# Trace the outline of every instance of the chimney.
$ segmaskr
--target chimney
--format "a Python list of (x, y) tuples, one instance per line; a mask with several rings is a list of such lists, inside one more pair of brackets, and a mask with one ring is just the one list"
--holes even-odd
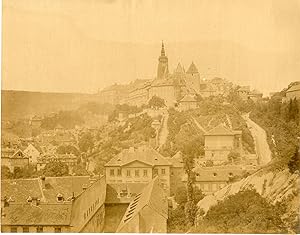
[(83, 184), (82, 186), (82, 190), (85, 191), (87, 188), (88, 187), (87, 184)]
[(32, 202), (31, 202), (33, 206), (38, 206), (40, 201), (41, 200), (37, 198), (39, 197), (32, 197)]
[(91, 185), (97, 181), (97, 180), (96, 176), (90, 175), (90, 176), (89, 180), (90, 184)]

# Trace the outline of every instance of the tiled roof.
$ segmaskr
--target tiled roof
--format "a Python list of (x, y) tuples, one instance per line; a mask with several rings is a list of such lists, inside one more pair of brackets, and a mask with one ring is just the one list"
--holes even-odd
[(173, 86), (174, 84), (174, 80), (172, 79), (156, 79), (152, 82), (151, 86)]
[[(105, 203), (130, 203), (134, 197), (144, 189), (147, 185), (147, 183), (115, 183), (111, 184), (107, 184), (106, 189), (106, 198)], [(131, 194), (129, 195), (131, 196), (121, 196), (123, 197), (118, 196), (118, 192), (119, 193), (123, 190), (124, 194), (126, 191)]]
[(11, 197), (16, 203), (26, 202), (28, 196), (42, 198), (42, 192), (39, 183), (37, 179), (17, 179), (15, 180), (1, 180), (1, 199), (5, 196), (9, 198)]
[(42, 180), (38, 178), (30, 179), (3, 180), (1, 182), (1, 197), (7, 196), (6, 197), (11, 198), (17, 203), (22, 203), (26, 202), (28, 197), (36, 197), (40, 199), (45, 202), (52, 203), (58, 202), (56, 197), (58, 193), (62, 194), (65, 200), (73, 196), (73, 192), (75, 197), (80, 194), (83, 190), (83, 185), (89, 185), (89, 176), (67, 176), (65, 177), (46, 177), (45, 182), (45, 190), (42, 189)]
[[(159, 214), (167, 219), (168, 217), (168, 203), (167, 198), (163, 190), (159, 184), (159, 180), (157, 176), (156, 178), (151, 181), (144, 189), (141, 193), (136, 196), (130, 204), (125, 213), (118, 227), (117, 232), (120, 232), (124, 225), (130, 222), (143, 208), (147, 206), (152, 209), (153, 213), (152, 216), (156, 217), (155, 212)], [(140, 224), (138, 224), (139, 228), (139, 232), (151, 232), (149, 231), (145, 231), (142, 226), (144, 226)], [(125, 231), (128, 232), (130, 231)]]
[(65, 200), (72, 197), (74, 192), (75, 197), (79, 195), (83, 190), (83, 186), (89, 186), (90, 182), (89, 180), (89, 176), (70, 176), (66, 177), (46, 177), (45, 182), (45, 189), (47, 190), (43, 190), (45, 198), (46, 198), (47, 202), (56, 202), (56, 197), (58, 193), (62, 194)]
[(34, 226), (41, 225), (69, 225), (71, 216), (71, 209), (72, 205), (71, 203), (65, 204), (41, 204), (37, 206), (32, 205), (28, 203), (29, 204), (15, 204), (11, 203), (8, 207), (4, 207), (2, 210), (2, 225), (36, 225)]
[(170, 165), (170, 162), (164, 157), (155, 150), (153, 148), (146, 146), (141, 146), (136, 149), (133, 148), (124, 150), (109, 161), (105, 166), (122, 166), (130, 163), (135, 161), (139, 161), (146, 164), (153, 166), (162, 165)]
[(198, 73), (198, 70), (194, 63), (195, 62), (192, 62), (186, 73), (191, 74), (193, 74)]
[(241, 134), (241, 131), (238, 131), (232, 130), (227, 127), (223, 124), (219, 124), (219, 125), (209, 131), (204, 134), (204, 135), (209, 136), (221, 136), (232, 135), (232, 136), (237, 134)]
[(195, 98), (195, 96), (188, 94), (187, 94), (179, 101), (182, 102), (195, 102), (193, 103), (197, 102)]

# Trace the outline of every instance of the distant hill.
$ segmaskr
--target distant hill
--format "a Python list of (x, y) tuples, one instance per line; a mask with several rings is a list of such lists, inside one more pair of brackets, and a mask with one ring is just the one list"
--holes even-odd
[(98, 98), (97, 95), (88, 94), (72, 93), (57, 93), (35, 92), (22, 91), (2, 90), (1, 94), (2, 96), (2, 119), (5, 120), (28, 118), (35, 114), (40, 115), (47, 114), (52, 112), (56, 112), (60, 110), (70, 110), (78, 108), (81, 105), (88, 102), (98, 102)]

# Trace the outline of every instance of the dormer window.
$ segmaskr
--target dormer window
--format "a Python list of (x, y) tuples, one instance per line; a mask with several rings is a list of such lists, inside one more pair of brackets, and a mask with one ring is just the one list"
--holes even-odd
[(32, 199), (30, 195), (27, 199), (27, 202), (32, 202)]
[(64, 200), (63, 195), (59, 193), (57, 196), (57, 201), (59, 202), (63, 202)]

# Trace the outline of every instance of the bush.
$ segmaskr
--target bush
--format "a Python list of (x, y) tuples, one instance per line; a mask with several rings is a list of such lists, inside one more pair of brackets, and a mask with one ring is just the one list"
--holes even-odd
[(198, 224), (193, 232), (200, 233), (286, 233), (287, 231), (284, 223), (280, 217), (285, 213), (285, 206), (281, 204), (272, 205), (264, 198), (253, 189), (247, 189), (237, 193), (237, 194), (229, 196), (223, 201), (221, 201), (216, 205), (210, 208), (206, 215)]

